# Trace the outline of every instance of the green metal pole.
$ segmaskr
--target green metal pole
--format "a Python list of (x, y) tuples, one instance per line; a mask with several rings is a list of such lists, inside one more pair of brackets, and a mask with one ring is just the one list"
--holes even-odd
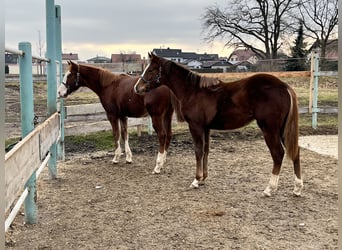
[[(56, 60), (59, 61), (59, 70), (58, 74), (59, 78), (59, 82), (57, 84), (59, 85), (62, 80), (63, 75), (62, 54), (62, 45), (61, 24), (61, 7), (58, 5), (55, 6), (56, 14), (55, 22), (56, 38)], [(60, 100), (59, 98), (60, 112), (60, 139), (57, 145), (57, 159), (60, 160), (64, 161), (65, 159), (65, 151), (64, 136), (65, 138), (64, 131), (64, 123), (65, 115), (64, 104), (64, 100), (62, 97)]]
[[(31, 44), (27, 42), (20, 42), (19, 45), (19, 50), (23, 51), (24, 55), (19, 57), (20, 77), (20, 94), (21, 116), (21, 133), (23, 138), (29, 134), (34, 128), (34, 102), (33, 89), (32, 66), (32, 59)], [(24, 204), (25, 214), (25, 219), (26, 223), (31, 224), (37, 224), (37, 218), (38, 209), (35, 201), (37, 197), (36, 182), (36, 172), (35, 170), (25, 185), (28, 190), (28, 195), (25, 200)]]
[(32, 61), (31, 44), (28, 42), (21, 42), (18, 49), (24, 52), (24, 56), (19, 56), (20, 75), (19, 80), (20, 78), (20, 96), (21, 104), (20, 102), (21, 108), (21, 133), (23, 138), (28, 134), (34, 129), (34, 109), (33, 88), (32, 65)]
[[(50, 116), (56, 112), (57, 112), (57, 94), (56, 71), (56, 67), (55, 63), (56, 59), (56, 47), (55, 16), (56, 16), (55, 9), (55, 5), (54, 0), (46, 0), (46, 36), (47, 50), (46, 57), (50, 59), (50, 61), (47, 65), (47, 106), (48, 116)], [(55, 179), (57, 176), (57, 144), (54, 142), (50, 148), (51, 157), (48, 163), (49, 175), (50, 179)]]

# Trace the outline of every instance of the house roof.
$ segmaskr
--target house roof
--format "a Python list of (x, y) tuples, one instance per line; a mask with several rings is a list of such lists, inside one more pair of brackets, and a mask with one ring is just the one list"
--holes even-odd
[(174, 49), (166, 48), (168, 49), (163, 49), (159, 48), (161, 49), (153, 49), (153, 53), (154, 53), (159, 56), (166, 58), (181, 58), (185, 60), (190, 60), (207, 61), (211, 61), (218, 60), (219, 58), (218, 54), (208, 54), (206, 53), (202, 54), (198, 54), (194, 52), (182, 52), (182, 50), (180, 49)]
[(77, 52), (75, 55), (75, 53), (71, 53), (71, 52), (69, 53), (63, 53), (62, 56), (62, 60), (72, 60), (76, 61), (79, 60)]
[(103, 56), (97, 56), (90, 59), (87, 59), (88, 62), (92, 62), (103, 63), (101, 62), (110, 63), (111, 61), (111, 59)]
[(252, 50), (248, 49), (238, 49), (234, 51), (230, 54), (229, 59), (233, 58), (232, 57), (232, 56), (236, 56), (237, 57), (239, 61), (245, 61), (254, 56), (256, 56), (256, 55)]
[(169, 58), (179, 57), (183, 57), (182, 56), (183, 53), (182, 53), (181, 49), (171, 49), (169, 48), (165, 49), (159, 48), (161, 49), (153, 49), (153, 53), (154, 53), (158, 56)]
[(228, 67), (232, 66), (232, 63), (229, 62), (225, 60), (217, 60), (215, 61), (209, 61), (203, 62), (202, 67), (205, 68), (218, 67)]

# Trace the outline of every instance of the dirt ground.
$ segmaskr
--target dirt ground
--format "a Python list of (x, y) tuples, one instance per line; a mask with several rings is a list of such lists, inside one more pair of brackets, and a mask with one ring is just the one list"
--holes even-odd
[[(98, 151), (93, 144), (75, 145), (66, 142), (66, 161), (58, 163), (58, 179), (49, 180), (47, 167), (38, 179), (38, 208), (39, 222), (35, 225), (25, 225), (23, 207), (6, 235), (6, 249), (187, 249), (327, 249), (337, 249), (338, 230), (337, 215), (338, 211), (337, 174), (337, 158), (319, 154), (305, 149), (301, 149), (301, 162), (303, 170), (304, 186), (302, 197), (293, 197), (293, 169), (289, 161), (284, 162), (277, 193), (273, 196), (268, 198), (263, 197), (262, 192), (269, 180), (272, 163), (271, 157), (261, 135), (252, 131), (212, 132), (209, 160), (209, 176), (205, 185), (196, 190), (188, 189), (195, 175), (195, 160), (191, 138), (187, 131), (175, 133), (169, 150), (166, 164), (160, 175), (152, 175), (157, 153), (157, 143), (155, 133), (151, 137), (144, 132), (140, 138), (131, 134), (130, 143), (134, 158), (132, 164), (126, 164), (123, 156), (119, 164), (112, 165), (113, 151)], [(18, 86), (6, 86), (6, 119), (5, 130), (9, 137), (21, 135), (18, 120)], [(46, 118), (46, 100), (38, 95), (35, 111), (39, 121)], [(328, 127), (315, 130), (301, 130), (301, 135), (316, 135), (337, 134), (337, 129)], [(39, 94), (42, 90), (35, 88), (35, 94)]]
[(123, 156), (119, 164), (112, 165), (113, 151), (96, 151), (92, 145), (74, 145), (66, 144), (66, 161), (58, 164), (58, 179), (49, 180), (46, 168), (39, 178), (38, 196), (39, 222), (35, 225), (25, 225), (23, 211), (18, 215), (6, 236), (6, 249), (302, 249), (337, 249), (338, 232), (337, 215), (338, 211), (337, 174), (337, 159), (304, 149), (301, 150), (301, 161), (304, 179), (304, 189), (301, 197), (293, 197), (293, 169), (288, 161), (284, 162), (277, 193), (273, 197), (265, 198), (262, 194), (270, 176), (272, 161), (265, 143), (259, 135), (234, 132), (212, 132), (209, 160), (209, 176), (205, 185), (195, 190), (189, 188), (195, 173), (195, 158), (189, 132), (175, 133), (168, 153), (167, 162), (160, 175), (152, 175), (156, 157), (157, 145), (155, 134), (150, 136), (143, 132), (141, 137), (131, 136), (131, 147), (133, 154), (133, 164), (126, 164)]

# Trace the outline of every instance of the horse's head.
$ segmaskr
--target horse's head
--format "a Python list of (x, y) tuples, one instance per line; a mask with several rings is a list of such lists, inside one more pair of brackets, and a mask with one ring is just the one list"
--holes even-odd
[(68, 65), (69, 65), (68, 69), (65, 74), (62, 82), (58, 89), (58, 97), (61, 98), (67, 97), (70, 94), (75, 91), (81, 86), (80, 81), (80, 73), (79, 64), (75, 64), (74, 62), (70, 61), (68, 61)]
[(162, 62), (161, 62), (159, 57), (151, 53), (148, 53), (149, 59), (149, 63), (138, 80), (134, 86), (134, 89), (135, 93), (140, 94), (147, 92), (152, 89), (159, 87), (161, 84)]

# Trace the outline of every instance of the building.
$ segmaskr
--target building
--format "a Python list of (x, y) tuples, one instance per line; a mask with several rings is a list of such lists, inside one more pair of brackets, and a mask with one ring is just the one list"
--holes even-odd
[(71, 53), (62, 53), (62, 62), (63, 64), (70, 60), (71, 61), (78, 62), (79, 60), (78, 54), (73, 53), (69, 52)]
[(219, 60), (219, 58), (218, 54), (209, 54), (205, 53), (203, 54), (199, 54), (192, 52), (184, 52), (183, 53), (181, 49), (172, 49), (168, 48), (166, 49), (158, 48), (160, 49), (153, 49), (152, 53), (153, 51), (156, 55), (175, 62), (187, 65), (188, 64), (193, 61), (203, 62), (206, 61), (215, 61)]
[(233, 51), (228, 58), (228, 59), (231, 63), (236, 64), (236, 63), (246, 61), (252, 64), (256, 64), (257, 63), (259, 59), (257, 55), (252, 50), (248, 49), (238, 49), (234, 51)]
[(142, 62), (141, 55), (139, 54), (125, 54), (121, 53), (119, 54), (112, 54), (111, 57), (111, 62), (114, 63), (120, 63), (124, 62), (131, 63), (140, 63)]
[(91, 58), (85, 61), (87, 61), (87, 63), (111, 63), (111, 59), (103, 56), (97, 56), (92, 58)]

